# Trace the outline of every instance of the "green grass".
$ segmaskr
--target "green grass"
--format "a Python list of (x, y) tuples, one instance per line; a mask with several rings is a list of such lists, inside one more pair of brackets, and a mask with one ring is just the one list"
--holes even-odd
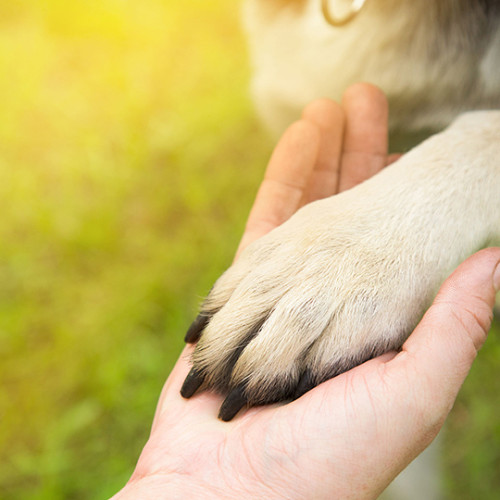
[[(92, 499), (108, 497), (124, 484), (148, 435), (156, 401), (162, 385), (180, 351), (185, 328), (194, 317), (199, 300), (231, 259), (271, 147), (255, 120), (247, 94), (249, 68), (239, 24), (239, 4), (231, 0), (195, 0), (188, 2), (96, 0), (0, 2), (0, 384), (0, 499)], [(500, 446), (498, 364), (500, 349), (498, 333), (489, 340), (464, 390), (451, 421), (447, 443), (450, 498), (492, 498), (499, 490)]]
[(0, 174), (0, 379), (3, 383), (0, 398), (0, 498), (105, 498), (124, 484), (145, 441), (160, 388), (181, 348), (184, 330), (194, 316), (200, 297), (230, 262), (270, 146), (258, 129), (247, 96), (248, 67), (238, 23), (238, 8), (229, 1), (192, 1), (188, 7), (171, 1), (125, 2), (101, 0), (93, 2), (26, 2), (20, 5), (0, 4), (0, 56), (2, 104)]

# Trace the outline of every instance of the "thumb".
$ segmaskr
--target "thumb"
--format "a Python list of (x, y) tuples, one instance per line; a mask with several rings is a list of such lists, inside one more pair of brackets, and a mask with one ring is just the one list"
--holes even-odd
[(416, 375), (413, 379), (416, 384), (413, 388), (417, 396), (429, 401), (427, 407), (432, 409), (428, 416), (430, 425), (440, 425), (452, 407), (458, 392), (473, 363), (478, 351), (486, 339), (492, 320), (492, 309), (495, 302), (495, 293), (500, 289), (500, 248), (488, 248), (477, 253), (461, 264), (443, 284), (434, 302), (412, 334), (404, 344), (401, 353), (392, 361), (394, 370), (403, 369), (407, 375), (409, 370)]

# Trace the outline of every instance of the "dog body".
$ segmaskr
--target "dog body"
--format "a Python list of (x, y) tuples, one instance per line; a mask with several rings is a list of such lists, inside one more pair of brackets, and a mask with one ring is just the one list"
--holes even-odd
[[(304, 106), (317, 97), (329, 97), (338, 101), (346, 88), (355, 82), (366, 81), (379, 86), (388, 96), (391, 109), (391, 128), (407, 131), (421, 129), (440, 130), (462, 112), (478, 109), (494, 109), (500, 107), (500, 2), (493, 0), (368, 0), (358, 15), (343, 27), (332, 27), (325, 21), (320, 8), (320, 0), (245, 0), (244, 20), (248, 33), (253, 69), (252, 91), (260, 115), (269, 128), (279, 133), (293, 120), (299, 117)], [(339, 9), (347, 0), (330, 0), (331, 10)]]
[[(387, 350), (399, 348), (414, 327), (442, 281), (463, 259), (485, 246), (500, 242), (500, 111), (477, 111), (465, 113), (443, 132), (428, 139), (390, 167), (350, 191), (305, 206), (287, 222), (248, 247), (233, 266), (217, 282), (202, 307), (201, 318), (195, 324), (196, 335), (204, 330), (193, 355), (194, 371), (188, 386), (197, 388), (201, 383), (227, 394), (236, 391), (223, 408), (222, 418), (231, 418), (241, 405), (269, 403), (297, 396), (325, 380)], [(399, 104), (394, 126), (402, 126), (405, 113), (411, 118), (406, 128), (439, 127), (462, 109), (489, 106), (500, 97), (500, 65), (494, 65), (494, 55), (500, 55), (500, 2), (457, 0), (424, 1), (368, 0), (367, 6), (347, 27), (333, 28), (326, 23), (315, 0), (247, 0), (246, 9), (253, 41), (256, 70), (254, 89), (262, 114), (274, 128), (280, 128), (311, 99), (326, 95), (337, 97), (353, 81), (366, 78), (378, 84)], [(240, 406), (230, 403), (236, 398)]]
[(432, 137), (375, 176), (354, 188), (338, 195), (308, 204), (283, 224), (247, 247), (233, 266), (217, 281), (202, 308), (202, 315), (209, 320), (193, 354), (194, 365), (206, 384), (224, 394), (245, 389), (245, 404), (264, 404), (296, 397), (314, 386), (375, 356), (400, 347), (415, 326), (443, 280), (465, 258), (481, 248), (500, 241), (500, 111), (478, 111), (464, 114), (443, 132)]
[[(500, 108), (500, 2), (493, 0), (368, 0), (359, 14), (345, 26), (335, 28), (326, 23), (320, 8), (320, 0), (246, 0), (244, 11), (254, 69), (252, 88), (258, 111), (268, 127), (278, 133), (299, 116), (304, 106), (315, 98), (328, 97), (339, 100), (346, 87), (360, 80), (374, 83), (388, 95), (391, 111), (391, 130), (409, 132), (449, 128), (425, 141), (385, 170), (360, 185), (339, 195), (306, 205), (281, 226), (246, 248), (234, 265), (216, 282), (186, 338), (199, 341), (193, 355), (193, 368), (181, 391), (187, 398), (202, 385), (228, 395), (219, 414), (225, 420), (231, 419), (242, 406), (274, 402), (300, 396), (312, 387), (376, 355), (401, 346), (429, 304), (442, 281), (465, 258), (486, 245), (500, 244), (500, 111), (478, 111)], [(407, 477), (391, 486), (396, 499), (439, 498), (436, 451), (432, 450), (403, 473)], [(332, 7), (345, 0), (331, 0)], [(424, 470), (426, 477), (413, 471)], [(422, 485), (430, 486), (423, 495)]]
[[(275, 402), (300, 396), (315, 385), (383, 352), (399, 348), (415, 326), (444, 279), (463, 259), (485, 246), (500, 243), (500, 111), (468, 111), (500, 108), (500, 1), (494, 0), (368, 0), (359, 14), (342, 28), (327, 25), (317, 0), (246, 0), (244, 11), (254, 69), (252, 88), (257, 108), (265, 124), (278, 133), (299, 116), (303, 107), (312, 100), (324, 96), (339, 100), (346, 87), (360, 80), (374, 83), (388, 95), (391, 111), (391, 131), (439, 130), (453, 122), (449, 128), (425, 141), (382, 172), (349, 191), (305, 206), (281, 226), (249, 246), (215, 284), (186, 338), (199, 341), (193, 355), (193, 368), (180, 392), (188, 398), (199, 386), (213, 388), (226, 395), (219, 417), (229, 421), (242, 406)], [(436, 450), (431, 447), (393, 483), (386, 494), (395, 499), (439, 499), (439, 477)], [(332, 7), (349, 0), (331, 0)]]
[[(500, 111), (476, 111), (463, 114), (448, 129), (424, 142), (384, 171), (347, 192), (305, 206), (287, 222), (247, 248), (235, 264), (218, 280), (203, 306), (195, 329), (204, 330), (193, 355), (194, 371), (188, 387), (208, 386), (227, 394), (236, 391), (222, 411), (222, 418), (231, 418), (241, 405), (269, 403), (297, 396), (325, 380), (387, 350), (400, 348), (444, 279), (461, 261), (482, 247), (500, 242)], [(395, 102), (398, 113), (393, 125), (400, 128), (407, 113), (406, 129), (441, 126), (463, 109), (493, 105), (500, 97), (500, 65), (493, 60), (500, 55), (500, 2), (457, 0), (424, 1), (368, 0), (366, 8), (347, 26), (335, 29), (326, 24), (315, 0), (247, 0), (246, 7), (256, 63), (255, 96), (264, 118), (276, 129), (283, 127), (309, 100), (325, 95), (336, 97), (354, 80), (367, 79), (380, 85)], [(240, 406), (230, 403), (236, 398)]]

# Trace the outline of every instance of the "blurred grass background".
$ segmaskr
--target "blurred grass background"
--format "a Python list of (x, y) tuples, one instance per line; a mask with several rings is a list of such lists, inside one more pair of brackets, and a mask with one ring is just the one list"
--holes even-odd
[[(145, 442), (160, 389), (182, 347), (182, 339), (201, 297), (230, 262), (271, 147), (254, 116), (247, 90), (250, 72), (239, 20), (239, 3), (232, 0), (192, 0), (188, 2), (105, 0), (21, 0), (0, 0), (0, 499), (107, 499), (125, 483)], [(494, 499), (500, 490), (500, 423), (499, 332), (489, 338), (452, 414), (445, 442), (448, 498)]]

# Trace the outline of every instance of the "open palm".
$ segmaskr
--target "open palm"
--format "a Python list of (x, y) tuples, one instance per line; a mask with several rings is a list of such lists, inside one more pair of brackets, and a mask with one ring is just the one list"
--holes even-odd
[[(228, 424), (215, 418), (223, 397), (205, 391), (186, 401), (178, 392), (189, 370), (190, 345), (186, 348), (164, 386), (153, 424), (152, 432), (129, 483), (115, 498), (183, 498), (314, 498), (375, 498), (436, 436), (454, 402), (456, 395), (489, 328), (495, 295), (494, 272), (500, 261), (500, 248), (481, 251), (461, 265), (445, 283), (432, 306), (399, 353), (387, 353), (320, 385), (292, 403), (250, 409)], [(302, 119), (289, 128), (276, 147), (253, 207), (238, 251), (286, 220), (303, 204), (348, 189), (379, 171), (393, 158), (387, 158), (387, 105), (382, 92), (370, 85), (358, 84), (347, 90), (341, 105), (327, 100), (315, 101), (305, 109)]]

